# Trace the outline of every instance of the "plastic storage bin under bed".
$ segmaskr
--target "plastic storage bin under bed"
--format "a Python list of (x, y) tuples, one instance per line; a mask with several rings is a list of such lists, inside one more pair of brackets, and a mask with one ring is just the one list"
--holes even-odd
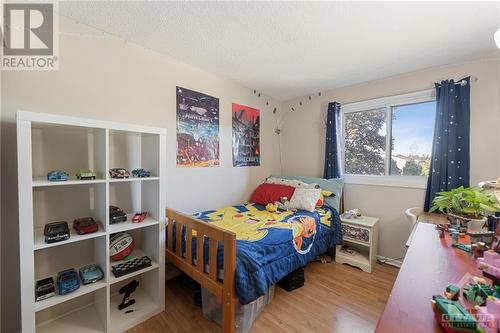
[[(259, 315), (264, 307), (271, 302), (274, 296), (275, 286), (271, 286), (268, 290), (266, 294), (260, 297), (254, 301), (246, 305), (242, 305), (238, 302), (236, 302), (235, 321), (236, 326), (235, 333), (245, 333), (249, 331), (254, 321)], [(215, 296), (206, 289), (202, 287), (202, 303), (203, 315), (205, 319), (216, 322), (220, 327), (222, 322), (222, 311), (221, 300)]]

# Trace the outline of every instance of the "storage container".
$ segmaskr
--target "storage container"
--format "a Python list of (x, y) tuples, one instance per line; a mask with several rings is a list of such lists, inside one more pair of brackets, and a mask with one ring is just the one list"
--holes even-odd
[[(260, 297), (254, 301), (246, 305), (241, 305), (237, 300), (235, 303), (235, 322), (236, 326), (235, 331), (237, 333), (245, 333), (249, 331), (254, 321), (261, 312), (264, 307), (271, 302), (274, 296), (274, 290), (275, 286), (271, 286), (266, 294)], [(222, 307), (221, 300), (204, 288), (202, 288), (202, 303), (203, 315), (205, 319), (216, 322), (220, 327), (222, 323)]]

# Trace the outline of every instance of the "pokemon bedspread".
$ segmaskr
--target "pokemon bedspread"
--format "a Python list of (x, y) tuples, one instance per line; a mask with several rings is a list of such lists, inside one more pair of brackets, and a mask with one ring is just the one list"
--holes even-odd
[[(266, 211), (264, 206), (254, 204), (245, 204), (212, 210), (194, 214), (197, 218), (234, 232), (237, 239), (236, 275), (235, 280), (237, 294), (242, 305), (248, 304), (267, 292), (268, 288), (296, 269), (304, 266), (318, 255), (324, 253), (331, 246), (341, 244), (342, 238), (339, 214), (335, 211), (325, 206), (313, 212), (299, 210), (295, 212), (288, 211), (273, 213)], [(218, 268), (222, 269), (222, 248), (218, 250)]]

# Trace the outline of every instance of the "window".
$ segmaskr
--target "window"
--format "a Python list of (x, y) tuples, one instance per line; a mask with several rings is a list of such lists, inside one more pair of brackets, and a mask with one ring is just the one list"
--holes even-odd
[(348, 177), (353, 176), (382, 176), (393, 176), (393, 180), (397, 177), (401, 179), (405, 176), (428, 176), (433, 137), (436, 105), (432, 90), (416, 93), (384, 98), (362, 102), (347, 104), (342, 107), (343, 121), (343, 146), (344, 174)]

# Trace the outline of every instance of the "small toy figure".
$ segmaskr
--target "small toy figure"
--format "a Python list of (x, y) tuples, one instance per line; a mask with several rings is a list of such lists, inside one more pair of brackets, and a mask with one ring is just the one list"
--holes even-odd
[(493, 291), (486, 282), (483, 278), (477, 277), (473, 277), (472, 282), (467, 285), (463, 287), (463, 294), (466, 299), (472, 304), (481, 306), (485, 304), (488, 297), (493, 295)]
[(489, 247), (483, 242), (479, 242), (471, 244), (473, 256), (475, 260), (476, 259), (482, 257), (483, 257), (484, 252), (489, 250)]
[(487, 333), (497, 333), (500, 323), (499, 324), (500, 316), (500, 300), (495, 297), (488, 297), (486, 301), (486, 306), (482, 307), (476, 307), (476, 316), (478, 319), (478, 325), (482, 332)]
[(279, 209), (283, 211), (288, 211), (290, 203), (287, 197), (283, 197), (279, 199), (281, 200), (274, 203), (278, 208)]
[(451, 230), (452, 241), (452, 245), (454, 246), (458, 244), (459, 240), (459, 232), (455, 230), (453, 230), (452, 232)]
[(438, 230), (439, 238), (444, 238), (445, 236), (445, 225), (441, 224), (437, 224), (439, 225), (436, 225), (436, 230)]
[(492, 280), (494, 285), (500, 285), (500, 255), (492, 249), (488, 251), (484, 252), (483, 257), (477, 259), (477, 265), (478, 269), (482, 271), (484, 276)]
[(278, 208), (278, 206), (274, 204), (270, 203), (266, 205), (266, 210), (269, 212), (273, 213), (277, 212)]
[(460, 293), (460, 287), (457, 287), (459, 286), (453, 284), (449, 284), (446, 288), (445, 295), (446, 298), (455, 301), (457, 301), (459, 297)]
[(486, 244), (490, 245), (493, 241), (494, 232), (492, 231), (475, 231), (477, 232), (472, 231), (474, 232), (467, 232), (467, 235), (469, 235), (471, 244), (472, 243), (483, 242)]

